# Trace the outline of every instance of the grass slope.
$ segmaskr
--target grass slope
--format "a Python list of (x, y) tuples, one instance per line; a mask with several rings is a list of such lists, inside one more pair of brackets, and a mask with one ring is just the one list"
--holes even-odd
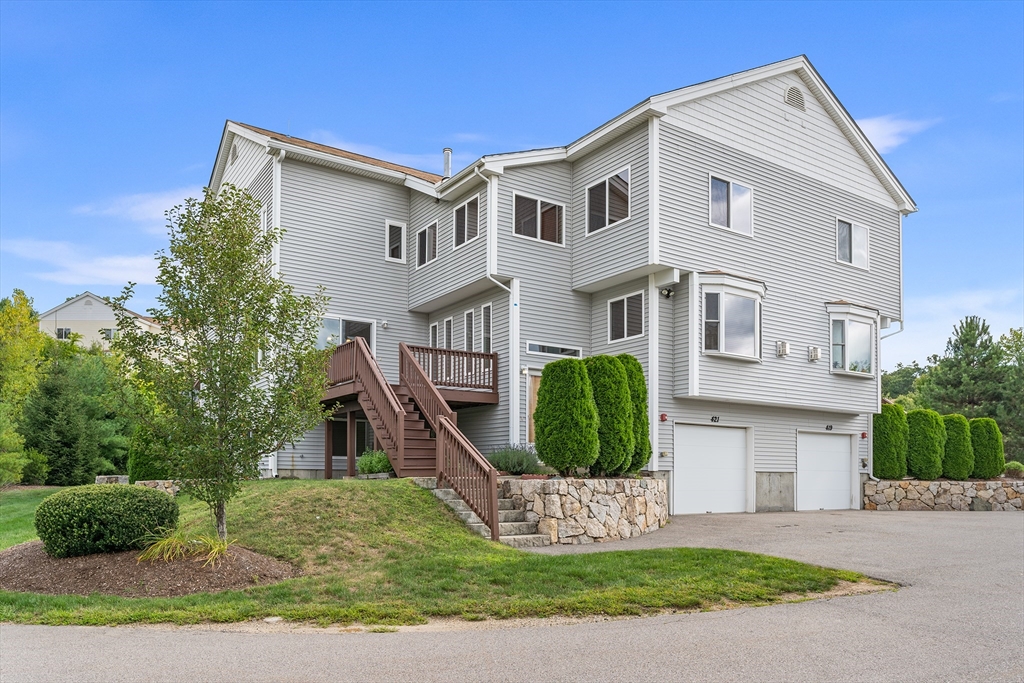
[(16, 487), (0, 492), (0, 550), (37, 538), (34, 526), (34, 517), (35, 509), (44, 498), (61, 489), (58, 487), (20, 488)]
[[(89, 624), (234, 622), (272, 616), (324, 624), (339, 623), (416, 624), (433, 617), (460, 616), (468, 619), (563, 615), (633, 615), (668, 609), (701, 609), (728, 602), (760, 604), (778, 601), (784, 594), (826, 591), (840, 580), (861, 580), (861, 575), (766, 556), (727, 550), (681, 548), (557, 556), (536, 555), (495, 544), (471, 533), (428, 492), (406, 481), (277, 481), (250, 482), (228, 508), (229, 536), (245, 547), (292, 562), (306, 575), (282, 583), (239, 591), (174, 598), (72, 597), (0, 592), (0, 621), (53, 624)], [(185, 499), (182, 508), (182, 524), (193, 531), (213, 531), (205, 506)]]

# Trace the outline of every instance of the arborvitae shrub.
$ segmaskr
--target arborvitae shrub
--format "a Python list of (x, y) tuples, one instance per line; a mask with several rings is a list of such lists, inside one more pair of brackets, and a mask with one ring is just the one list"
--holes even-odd
[(915, 478), (923, 480), (932, 480), (942, 475), (942, 462), (944, 446), (946, 439), (945, 429), (941, 416), (933, 410), (920, 409), (910, 411), (907, 415), (909, 431), (907, 464), (910, 475)]
[(169, 469), (162, 456), (164, 452), (150, 431), (140, 426), (136, 428), (130, 443), (127, 461), (127, 472), (130, 482), (167, 479), (171, 478)]
[(970, 426), (966, 417), (958, 414), (943, 415), (943, 420), (947, 437), (944, 448), (942, 463), (942, 475), (948, 479), (963, 480), (970, 476), (974, 468), (974, 454), (972, 444)]
[(650, 441), (647, 393), (647, 387), (642, 366), (636, 358), (629, 354), (621, 354), (616, 357), (622, 364), (626, 372), (628, 385), (633, 409), (633, 421), (634, 449), (628, 467), (620, 466), (619, 471), (638, 472), (647, 464), (650, 459), (652, 449)]
[(970, 420), (970, 428), (972, 445), (974, 454), (974, 468), (971, 476), (975, 478), (986, 479), (999, 476), (1006, 468), (1003, 439), (997, 423), (991, 418), (975, 418)]
[(895, 404), (882, 404), (880, 413), (873, 416), (873, 475), (880, 479), (899, 480), (907, 475), (908, 426), (907, 417), (902, 406)]
[(179, 513), (177, 502), (165, 492), (140, 486), (116, 485), (90, 485), (67, 488), (44, 499), (36, 509), (35, 527), (47, 553), (54, 557), (69, 557), (96, 553), (115, 552), (143, 548), (148, 535), (176, 527)]
[(599, 420), (588, 372), (582, 360), (568, 358), (546, 364), (543, 370), (534, 413), (535, 442), (538, 455), (543, 462), (564, 475), (572, 475), (578, 467), (589, 467), (597, 459), (599, 451), (598, 428)]
[(591, 474), (604, 475), (628, 470), (634, 450), (633, 409), (625, 368), (617, 358), (606, 355), (588, 357), (584, 362), (593, 389), (594, 401), (597, 407), (598, 417), (599, 455), (591, 469)]

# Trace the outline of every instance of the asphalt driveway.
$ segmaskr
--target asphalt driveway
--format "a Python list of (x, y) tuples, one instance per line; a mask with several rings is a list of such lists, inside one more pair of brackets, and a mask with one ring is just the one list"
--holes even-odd
[(669, 526), (643, 538), (616, 543), (543, 549), (539, 552), (597, 552), (646, 547), (701, 546), (749, 550), (858, 571), (904, 585), (897, 591), (757, 608), (567, 625), (543, 624), (526, 628), (394, 633), (253, 633), (135, 628), (0, 626), (0, 681), (333, 681), (356, 680), (437, 681), (673, 681), (696, 680), (751, 681), (1024, 681), (1024, 513), (867, 512), (852, 511), (673, 517)]

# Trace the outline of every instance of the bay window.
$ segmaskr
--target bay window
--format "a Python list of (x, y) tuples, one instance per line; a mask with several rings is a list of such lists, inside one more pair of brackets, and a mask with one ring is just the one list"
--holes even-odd
[(704, 353), (711, 355), (721, 355), (753, 360), (761, 360), (761, 304), (765, 290), (761, 283), (721, 273), (701, 275), (703, 302), (702, 348)]

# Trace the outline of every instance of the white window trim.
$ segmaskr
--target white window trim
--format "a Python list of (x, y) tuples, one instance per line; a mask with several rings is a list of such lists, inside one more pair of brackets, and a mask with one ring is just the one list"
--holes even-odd
[[(584, 191), (585, 204), (584, 209), (584, 238), (589, 235), (599, 233), (606, 230), (611, 227), (625, 222), (631, 219), (633, 206), (632, 193), (634, 182), (634, 177), (631, 168), (631, 163), (612, 173), (605, 175), (602, 179), (589, 184)], [(602, 227), (591, 231), (589, 228), (589, 198), (590, 194), (589, 190), (601, 183), (605, 183), (611, 178), (623, 172), (621, 171), (628, 171), (629, 177), (629, 183), (627, 196), (628, 210), (627, 216), (613, 223), (608, 223)], [(605, 209), (607, 218), (608, 198), (609, 194), (606, 187), (605, 196)]]
[[(860, 223), (840, 216), (836, 216), (834, 225), (835, 229), (834, 235), (835, 249), (835, 259), (836, 263), (855, 268), (861, 271), (870, 271), (871, 253), (871, 242), (870, 235), (871, 231), (869, 227)], [(860, 266), (852, 262), (853, 255), (852, 236), (851, 232), (851, 262), (841, 260), (839, 256), (838, 231), (838, 223), (841, 221), (850, 224), (852, 228), (861, 228), (865, 230), (867, 236), (866, 241), (866, 254), (867, 262), (865, 266)]]
[[(441, 338), (439, 338), (439, 343), (446, 344), (439, 348), (454, 349), (455, 339), (454, 316), (450, 316), (443, 319), (440, 330)], [(451, 346), (448, 346), (447, 333), (447, 329), (450, 322), (451, 328)]]
[(538, 351), (534, 351), (530, 350), (530, 345), (535, 344), (545, 346), (557, 346), (562, 348), (573, 349), (579, 353), (575, 358), (583, 359), (583, 348), (572, 345), (550, 342), (545, 342), (526, 340), (526, 355), (559, 358), (572, 358), (575, 356), (568, 356), (561, 354), (555, 354)]
[[(512, 192), (512, 235), (517, 238), (529, 240), (532, 242), (540, 242), (548, 245), (565, 248), (567, 205), (560, 202), (550, 201), (550, 200), (520, 192)], [(562, 238), (561, 242), (552, 242), (540, 239), (540, 220), (539, 205), (540, 201), (546, 203), (558, 206), (562, 208), (562, 224), (561, 228)], [(538, 237), (532, 237), (517, 233), (515, 229), (516, 225), (515, 217), (517, 197), (533, 200), (538, 202)]]
[[(469, 309), (463, 312), (463, 345), (466, 346), (466, 332), (469, 331), (470, 337), (470, 343), (467, 348), (464, 348), (464, 351), (475, 352), (477, 339), (475, 334), (476, 326), (476, 318), (475, 309)], [(467, 325), (467, 316), (473, 316), (472, 322)]]
[[(877, 353), (878, 341), (878, 316), (877, 311), (852, 304), (825, 304), (828, 312), (828, 327), (829, 343), (828, 366), (831, 374), (864, 379), (876, 379), (879, 373)], [(843, 369), (835, 369), (832, 365), (833, 333), (832, 325), (835, 320), (844, 320), (844, 328), (849, 321), (858, 322), (871, 325), (871, 353), (872, 373), (865, 373), (847, 370), (849, 357), (848, 349), (849, 343), (849, 337), (848, 328), (845, 332), (845, 340), (844, 345), (847, 350)]]
[[(717, 173), (709, 172), (708, 175), (707, 195), (708, 199), (708, 224), (712, 227), (728, 231), (733, 234), (752, 239), (755, 231), (754, 214), (755, 189), (748, 183), (744, 181), (738, 181), (729, 176)], [(743, 233), (734, 228), (716, 223), (712, 220), (712, 178), (729, 183), (729, 203), (730, 217), (732, 214), (733, 198), (732, 200), (733, 185), (738, 184), (750, 190), (751, 196), (750, 221), (751, 229), (750, 234)]]
[[(482, 304), (480, 310), (480, 327), (481, 331), (480, 340), (480, 344), (481, 352), (489, 353), (493, 353), (493, 341), (494, 313), (493, 302), (487, 302), (489, 303)], [(490, 328), (489, 333), (487, 336), (490, 342), (491, 350), (485, 352), (483, 343), (485, 338), (484, 331), (484, 310), (485, 308), (489, 310)]]
[[(701, 274), (699, 278), (700, 291), (699, 295), (700, 321), (698, 332), (700, 336), (700, 354), (704, 355), (749, 362), (763, 363), (763, 342), (762, 335), (763, 301), (766, 291), (764, 284), (759, 282), (724, 274)], [(704, 348), (704, 319), (706, 303), (705, 293), (720, 293), (719, 330), (720, 340), (724, 340), (724, 293), (755, 299), (755, 335), (756, 352), (754, 356), (750, 356), (717, 350), (708, 350)]]
[(427, 346), (433, 348), (440, 348), (435, 346), (434, 345), (434, 339), (437, 339), (440, 343), (440, 331), (437, 323), (436, 322), (429, 325), (428, 331), (428, 335)]
[[(416, 234), (416, 247), (417, 251), (416, 258), (416, 270), (419, 270), (428, 266), (432, 263), (437, 260), (437, 253), (436, 244), (437, 238), (438, 222), (435, 221), (420, 229)], [(421, 266), (419, 262), (419, 235), (428, 231), (433, 225), (435, 232), (435, 253), (433, 258), (426, 260)]]
[[(607, 330), (607, 344), (615, 344), (644, 337), (647, 332), (646, 310), (647, 303), (645, 290), (640, 290), (623, 295), (608, 299), (606, 303)], [(622, 300), (623, 301), (638, 294), (641, 294), (642, 304), (642, 313), (641, 322), (642, 330), (640, 334), (630, 336), (628, 335), (618, 339), (613, 340), (611, 337), (611, 304), (616, 301)], [(628, 321), (624, 319), (624, 332), (627, 332), (626, 327)]]
[[(469, 197), (462, 203), (452, 209), (452, 237), (453, 251), (464, 247), (482, 236), (484, 231), (482, 226), (481, 193)], [(475, 199), (477, 202), (477, 235), (461, 244), (456, 244), (456, 214), (458, 210), (466, 206)]]
[[(403, 264), (407, 263), (407, 223), (396, 221), (386, 219), (384, 222), (385, 253), (384, 260), (390, 262)], [(397, 226), (401, 227), (401, 246), (402, 258), (396, 259), (390, 256), (390, 226)]]

